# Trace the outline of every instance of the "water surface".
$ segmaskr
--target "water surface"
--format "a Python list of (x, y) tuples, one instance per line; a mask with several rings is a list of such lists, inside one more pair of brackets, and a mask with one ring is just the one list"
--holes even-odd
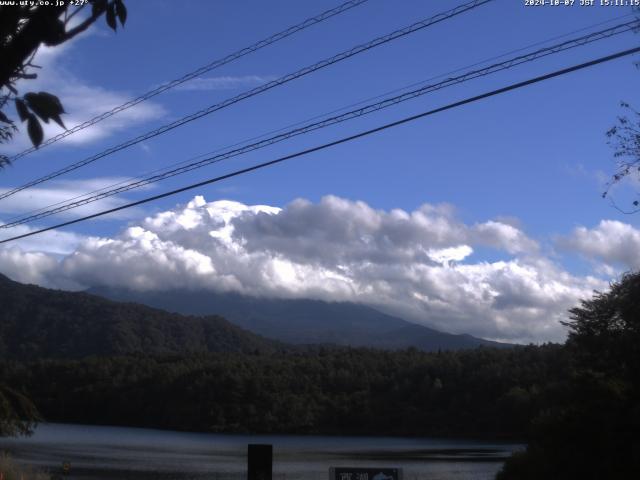
[(329, 467), (341, 466), (402, 467), (405, 480), (491, 480), (507, 456), (522, 445), (514, 444), (430, 438), (306, 436), (282, 435), (242, 435), (189, 433), (136, 428), (89, 426), (61, 424), (41, 424), (30, 438), (0, 438), (0, 449), (7, 450), (18, 460), (56, 473), (64, 460), (71, 463), (70, 480), (103, 480), (155, 478), (166, 480), (208, 479), (219, 480), (238, 480), (246, 478), (246, 452), (248, 443), (272, 444), (274, 448), (274, 480), (328, 480)]

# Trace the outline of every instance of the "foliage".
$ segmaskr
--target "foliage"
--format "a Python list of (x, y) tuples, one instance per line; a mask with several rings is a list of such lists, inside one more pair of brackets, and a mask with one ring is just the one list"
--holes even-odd
[(564, 392), (556, 397), (553, 407), (540, 413), (533, 422), (531, 441), (526, 451), (506, 462), (503, 472), (498, 476), (499, 480), (539, 478), (557, 479), (619, 479), (640, 478), (640, 273), (625, 274), (620, 281), (613, 284), (607, 293), (595, 293), (593, 298), (583, 301), (581, 306), (571, 310), (571, 319), (567, 324), (571, 330), (566, 348), (570, 361), (570, 375)]
[[(74, 8), (70, 2), (57, 2), (61, 5), (53, 5), (54, 2), (18, 2), (14, 5), (0, 6), (0, 87), (0, 144), (9, 141), (17, 130), (16, 121), (3, 112), (10, 102), (14, 104), (20, 121), (26, 122), (28, 134), (35, 147), (39, 146), (43, 140), (43, 130), (40, 121), (47, 123), (52, 120), (64, 128), (60, 115), (66, 112), (56, 95), (45, 92), (29, 92), (21, 96), (15, 86), (18, 81), (38, 78), (33, 69), (41, 68), (31, 63), (40, 45), (57, 46), (73, 38), (87, 29), (101, 16), (105, 14), (107, 24), (115, 31), (117, 27), (117, 18), (123, 27), (127, 17), (127, 10), (122, 0), (90, 0)], [(72, 19), (83, 11), (89, 4), (91, 9), (83, 20), (73, 26)], [(9, 163), (9, 158), (5, 155), (0, 155), (0, 168)]]
[(251, 334), (217, 317), (188, 317), (129, 303), (117, 303), (84, 293), (54, 291), (31, 285), (22, 285), (0, 275), (0, 359), (0, 381), (29, 396), (49, 421), (148, 426), (183, 430), (375, 434), (418, 435), (453, 435), (525, 437), (531, 417), (551, 405), (555, 393), (567, 380), (565, 349), (556, 345), (502, 349), (486, 348), (426, 353), (413, 348), (397, 351), (327, 347), (292, 347)]
[[(613, 186), (625, 179), (634, 177), (640, 180), (640, 112), (634, 109), (627, 102), (621, 102), (621, 107), (627, 111), (629, 115), (622, 115), (618, 117), (617, 122), (606, 134), (609, 140), (608, 144), (614, 148), (614, 157), (617, 161), (617, 171), (613, 175), (602, 195), (604, 199), (609, 195)], [(623, 213), (637, 213), (640, 209), (640, 200), (635, 200), (632, 202), (633, 208), (631, 211), (623, 211)], [(635, 13), (637, 18), (640, 19), (640, 6), (635, 6), (631, 8)], [(640, 69), (640, 62), (636, 62), (635, 65)], [(640, 32), (640, 28), (636, 27), (635, 32)], [(616, 208), (621, 209), (613, 203)]]
[(44, 472), (30, 467), (25, 467), (17, 463), (9, 456), (3, 453), (0, 457), (0, 477), (4, 480), (50, 480), (50, 476)]
[(640, 368), (640, 272), (625, 274), (620, 281), (612, 284), (610, 290), (605, 293), (596, 292), (592, 299), (583, 300), (581, 306), (570, 310), (571, 320), (565, 324), (571, 329), (568, 344), (575, 352), (579, 368), (600, 372), (606, 375), (619, 377), (627, 381), (637, 380)]
[(23, 394), (15, 390), (5, 386), (0, 386), (0, 436), (14, 436), (27, 435), (31, 434), (35, 423), (40, 417), (34, 404)]
[[(618, 117), (616, 125), (611, 128), (606, 134), (609, 139), (609, 143), (614, 149), (614, 157), (617, 161), (617, 170), (610, 181), (602, 197), (607, 197), (612, 187), (626, 178), (630, 178), (634, 177), (640, 179), (640, 112), (634, 109), (627, 103), (622, 103), (622, 107), (628, 111), (628, 115), (622, 115)], [(634, 211), (624, 213), (634, 213), (640, 211), (640, 200), (633, 200)]]
[(428, 353), (412, 349), (400, 351), (323, 347), (267, 353), (225, 353), (179, 356), (146, 356), (92, 357), (79, 360), (42, 360), (26, 362), (5, 362), (0, 365), (0, 380), (21, 388), (31, 396), (48, 421), (139, 426), (195, 431), (228, 432), (459, 436), (521, 438), (525, 436), (530, 418), (550, 403), (552, 389), (563, 378), (564, 350), (558, 345), (504, 349), (479, 348), (474, 350)]
[(380, 350), (327, 347), (293, 347), (266, 339), (239, 328), (218, 317), (188, 317), (130, 303), (117, 303), (84, 293), (62, 292), (16, 283), (0, 275), (0, 357), (6, 361), (0, 367), (0, 381), (30, 396), (48, 421), (134, 425), (189, 430), (324, 433), (372, 433), (424, 435), (524, 436), (530, 419), (547, 401), (545, 386), (556, 384), (561, 376), (563, 350), (558, 346), (450, 351), (428, 354), (414, 349), (392, 352)]

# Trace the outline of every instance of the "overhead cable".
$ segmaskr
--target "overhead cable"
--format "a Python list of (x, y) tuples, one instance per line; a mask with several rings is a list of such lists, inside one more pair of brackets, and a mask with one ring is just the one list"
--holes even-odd
[(251, 144), (170, 169), (141, 179), (129, 182), (120, 182), (112, 188), (108, 187), (55, 205), (50, 208), (43, 208), (30, 215), (15, 217), (0, 225), (0, 229), (8, 228), (27, 223), (107, 198), (114, 195), (135, 189), (234, 157), (281, 142), (300, 135), (375, 112), (444, 88), (482, 77), (567, 50), (582, 46), (630, 31), (640, 26), (640, 21), (634, 20), (547, 47), (456, 76), (434, 84), (430, 84), (356, 109), (296, 128)]
[(276, 165), (280, 163), (358, 139), (432, 115), (514, 90), (600, 64), (640, 52), (640, 46), (556, 71), (524, 81), (513, 84), (431, 110), (414, 115), (371, 129), (308, 149), (212, 178), (185, 186), (177, 189), (89, 215), (23, 234), (0, 240), (1, 244), (32, 236), (130, 208), (171, 196), (187, 191), (251, 172)]
[(87, 165), (107, 156), (169, 131), (239, 102), (296, 79), (359, 54), (431, 26), (493, 1), (494, 0), (474, 0), (449, 10), (412, 24), (408, 26), (354, 47), (348, 50), (267, 83), (196, 112), (134, 138), (126, 141), (61, 169), (0, 194), (0, 200), (13, 195), (18, 192), (60, 176)]
[(349, 0), (341, 5), (309, 18), (300, 23), (281, 31), (251, 45), (201, 67), (178, 78), (163, 84), (133, 99), (115, 107), (46, 140), (37, 147), (31, 147), (13, 156), (9, 159), (12, 163), (16, 160), (65, 138), (75, 133), (98, 123), (138, 104), (220, 67), (275, 43), (310, 27), (362, 4), (369, 0)]

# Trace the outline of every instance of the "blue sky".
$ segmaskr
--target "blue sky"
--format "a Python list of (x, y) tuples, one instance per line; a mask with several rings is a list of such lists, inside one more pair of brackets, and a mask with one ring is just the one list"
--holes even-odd
[[(344, 217), (337, 203), (323, 202), (328, 196), (347, 202), (353, 212), (361, 202), (374, 212), (416, 212), (425, 204), (448, 211), (437, 218), (470, 227), (495, 222), (514, 229), (537, 245), (529, 251), (498, 246), (494, 241), (457, 237), (448, 244), (434, 242), (433, 248), (470, 246), (472, 251), (454, 259), (466, 265), (534, 265), (531, 256), (554, 265), (555, 279), (573, 293), (553, 302), (553, 315), (561, 315), (568, 303), (625, 270), (639, 268), (633, 259), (640, 245), (639, 217), (621, 214), (599, 195), (615, 164), (604, 134), (621, 112), (620, 100), (637, 105), (639, 72), (629, 57), (450, 111), (268, 169), (172, 197), (125, 214), (68, 227), (65, 234), (2, 248), (15, 252), (3, 270), (20, 280), (79, 289), (97, 281), (84, 274), (72, 277), (66, 258), (86, 248), (86, 238), (118, 239), (128, 227), (147, 228), (144, 219), (179, 211), (198, 194), (208, 202), (230, 200), (244, 206), (257, 205), (285, 208), (298, 198), (327, 209), (339, 223)], [(212, 151), (315, 116), (518, 49), (603, 22), (601, 29), (623, 21), (614, 19), (631, 13), (630, 7), (526, 6), (520, 1), (497, 0), (472, 11), (270, 91), (121, 152), (21, 196), (14, 202), (0, 201), (0, 220), (31, 208)], [(61, 96), (69, 113), (66, 120), (70, 125), (338, 4), (333, 1), (176, 2), (155, 0), (128, 2), (128, 25), (114, 34), (102, 21), (82, 37), (58, 49), (41, 52), (41, 82), (20, 85), (23, 90), (41, 86)], [(1, 188), (13, 187), (161, 125), (363, 42), (455, 6), (458, 2), (372, 1), (159, 96), (128, 113), (22, 159), (1, 173)], [(309, 147), (505, 85), (637, 45), (638, 35), (626, 34), (441, 91), (358, 120), (330, 128), (166, 181), (142, 192), (131, 192), (99, 208), (157, 193)], [(404, 311), (390, 300), (378, 306), (453, 331), (469, 331), (494, 338), (539, 341), (563, 336), (555, 326), (540, 331), (530, 325), (551, 311), (527, 312), (522, 328), (487, 313), (491, 327), (475, 327), (471, 318), (479, 312), (438, 311), (433, 304)], [(316, 285), (294, 295), (373, 302), (368, 296), (343, 295)], [(59, 266), (39, 267), (16, 254), (16, 250), (53, 256)], [(287, 239), (278, 244), (255, 247), (280, 259), (292, 260), (279, 248)], [(633, 183), (613, 192), (621, 203), (628, 202)], [(16, 152), (28, 144), (20, 137), (5, 150)], [(262, 293), (240, 282), (223, 288)], [(296, 265), (308, 268), (324, 263), (310, 257), (308, 265), (298, 257)], [(542, 291), (547, 278), (532, 266)], [(537, 307), (523, 303), (512, 317)], [(455, 304), (454, 297), (442, 292), (434, 296)], [(342, 269), (343, 257), (328, 270)], [(390, 283), (387, 270), (377, 280)], [(38, 224), (44, 227), (67, 214)], [(187, 247), (174, 237), (167, 242)], [(606, 241), (611, 233), (618, 243)], [(447, 324), (450, 317), (464, 319)]]

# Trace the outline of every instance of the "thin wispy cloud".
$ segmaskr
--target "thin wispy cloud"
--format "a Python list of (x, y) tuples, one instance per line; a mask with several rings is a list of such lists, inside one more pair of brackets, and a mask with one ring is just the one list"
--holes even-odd
[(275, 76), (247, 75), (243, 76), (228, 76), (206, 77), (199, 77), (176, 87), (175, 90), (184, 91), (201, 91), (224, 90), (231, 90), (245, 88), (255, 87), (276, 79)]
[[(16, 193), (0, 202), (0, 222), (7, 223), (14, 217), (42, 209), (47, 209), (51, 206), (58, 206), (74, 199), (83, 198), (86, 194), (118, 184), (131, 182), (134, 178), (128, 177), (100, 177), (91, 179), (71, 180), (60, 180), (49, 182), (46, 186), (29, 188)], [(51, 217), (65, 219), (88, 215), (119, 206), (128, 202), (123, 195), (114, 195), (55, 215)], [(141, 209), (129, 209), (114, 213), (104, 219), (126, 219), (138, 217), (143, 213)], [(10, 188), (0, 186), (0, 193), (6, 193)], [(147, 190), (153, 189), (155, 185), (148, 185), (141, 188)]]
[[(58, 231), (51, 231), (19, 240), (10, 244), (3, 244), (0, 248), (2, 259), (0, 263), (2, 267), (1, 272), (9, 276), (11, 272), (21, 271), (20, 277), (11, 276), (27, 283), (38, 283), (43, 274), (50, 271), (57, 271), (59, 265), (55, 262), (51, 263), (50, 258), (56, 259), (73, 253), (85, 237), (72, 232)], [(36, 229), (26, 225), (21, 225), (7, 229), (0, 229), (0, 240), (15, 236), (30, 233)], [(27, 259), (22, 270), (20, 261), (22, 257)], [(36, 261), (43, 266), (38, 269)], [(37, 254), (33, 256), (24, 254)]]
[[(16, 85), (21, 94), (31, 91), (47, 91), (59, 97), (67, 113), (61, 117), (67, 128), (71, 128), (130, 100), (136, 96), (130, 93), (103, 88), (81, 79), (65, 68), (62, 62), (64, 57), (84, 37), (81, 36), (54, 48), (40, 47), (33, 62), (43, 68), (37, 70), (38, 78), (34, 80), (21, 80)], [(167, 114), (165, 110), (158, 102), (148, 101), (139, 104), (97, 124), (75, 133), (61, 140), (58, 144), (73, 146), (89, 144), (126, 130), (131, 127), (162, 118)], [(11, 142), (0, 145), (2, 152), (9, 155), (17, 153), (32, 146), (26, 131), (26, 124), (16, 121), (20, 130)], [(64, 130), (51, 121), (49, 124), (42, 123), (45, 140), (60, 133)], [(18, 118), (14, 112), (8, 111), (9, 116)]]

